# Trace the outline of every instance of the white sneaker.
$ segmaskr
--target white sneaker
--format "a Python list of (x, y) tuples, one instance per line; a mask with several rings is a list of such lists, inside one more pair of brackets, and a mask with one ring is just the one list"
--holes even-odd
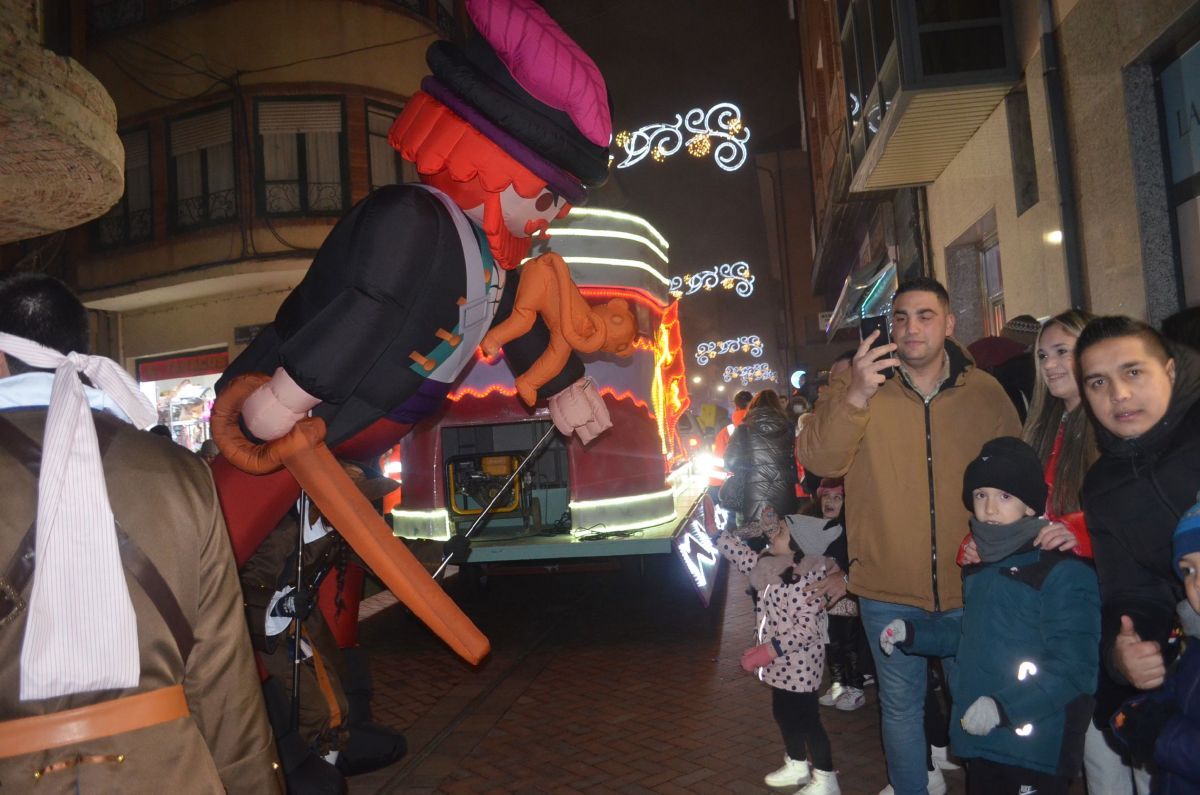
[[(947, 787), (944, 777), (941, 770), (936, 767), (933, 771), (928, 771), (927, 790), (928, 795), (946, 795)], [(879, 795), (894, 795), (894, 789), (890, 784), (880, 790)]]
[(813, 768), (811, 781), (804, 787), (797, 791), (796, 795), (840, 795), (841, 792), (835, 771), (823, 771)]
[(764, 781), (768, 787), (794, 787), (806, 782), (810, 777), (810, 768), (808, 762), (794, 760), (785, 755), (785, 762), (782, 767), (766, 775)]
[(823, 706), (834, 706), (847, 689), (840, 682), (834, 682), (826, 693), (818, 699), (819, 704)]
[(837, 700), (835, 706), (838, 710), (847, 712), (856, 710), (865, 705), (865, 696), (863, 690), (848, 686)]
[(948, 748), (934, 745), (930, 745), (931, 754), (931, 758), (935, 768), (943, 770), (953, 770), (960, 769), (960, 766), (948, 759)]

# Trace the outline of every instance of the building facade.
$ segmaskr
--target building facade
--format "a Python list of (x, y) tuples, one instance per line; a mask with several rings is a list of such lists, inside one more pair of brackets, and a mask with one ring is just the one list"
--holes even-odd
[(428, 71), (423, 57), (428, 44), (461, 28), (452, 0), (238, 0), (90, 0), (83, 15), (66, 21), (75, 57), (95, 75), (114, 99), (124, 155), (124, 192), (104, 216), (57, 239), (28, 240), (6, 251), (4, 264), (11, 268), (54, 243), (55, 268), (77, 289), (94, 315), (98, 350), (122, 362), (159, 404), (161, 422), (170, 426), (176, 440), (194, 449), (208, 436), (207, 418), (217, 376), (254, 336), (304, 274), (335, 221), (374, 188), (416, 178), (386, 141), (389, 127)]
[[(850, 293), (894, 264), (902, 276), (914, 271), (932, 274), (947, 284), (960, 319), (959, 337), (966, 341), (997, 332), (1007, 318), (1023, 313), (1043, 317), (1073, 306), (1159, 321), (1181, 308), (1200, 303), (1199, 201), (1200, 103), (1200, 5), (1193, 0), (1164, 0), (1133, 4), (1104, 0), (977, 0), (931, 4), (882, 0), (809, 0), (800, 27), (807, 92), (832, 98), (841, 80), (843, 105), (810, 103), (811, 130), (825, 135), (820, 151), (814, 149), (814, 171), (829, 198), (818, 215), (818, 247), (833, 254), (818, 262), (816, 289), (828, 297), (841, 288), (851, 316), (863, 306)], [(869, 264), (854, 252), (876, 249), (868, 221), (839, 219), (838, 179), (849, 184), (848, 203), (887, 202), (909, 193), (914, 214), (912, 249), (923, 254), (906, 262), (899, 223), (894, 243), (884, 235), (884, 258)], [(854, 284), (837, 282), (843, 271), (858, 271)]]

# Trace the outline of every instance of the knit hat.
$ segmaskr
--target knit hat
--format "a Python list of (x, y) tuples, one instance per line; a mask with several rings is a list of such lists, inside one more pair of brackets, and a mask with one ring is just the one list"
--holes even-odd
[(1031, 315), (1019, 315), (1006, 322), (1001, 331), (1001, 336), (1017, 342), (1027, 349), (1034, 345), (1041, 328), (1039, 321)]
[(1017, 498), (1038, 514), (1042, 513), (1047, 499), (1047, 488), (1044, 478), (1042, 464), (1032, 447), (1016, 437), (999, 437), (984, 444), (980, 454), (965, 469), (962, 497), (967, 510), (973, 510), (973, 493), (977, 488), (987, 487), (1000, 489)]
[(1173, 539), (1173, 561), (1178, 575), (1180, 559), (1185, 555), (1200, 551), (1200, 500), (1182, 516), (1174, 532)]

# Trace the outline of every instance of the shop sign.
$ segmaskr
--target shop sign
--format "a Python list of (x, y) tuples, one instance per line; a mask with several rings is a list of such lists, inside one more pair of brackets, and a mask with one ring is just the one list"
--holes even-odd
[(1163, 71), (1160, 78), (1164, 107), (1164, 112), (1171, 170), (1171, 184), (1177, 184), (1200, 172), (1200, 43), (1193, 46), (1182, 56)]
[(136, 362), (137, 380), (141, 383), (206, 375), (223, 372), (229, 364), (228, 350), (221, 348), (194, 352), (188, 354), (140, 359)]

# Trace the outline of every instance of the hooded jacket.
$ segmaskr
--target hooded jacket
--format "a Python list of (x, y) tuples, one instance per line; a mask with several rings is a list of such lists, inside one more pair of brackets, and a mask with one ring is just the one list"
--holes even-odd
[(862, 597), (938, 611), (962, 607), (961, 577), (954, 558), (970, 516), (961, 499), (964, 470), (986, 442), (999, 436), (1019, 436), (1020, 428), (1015, 410), (996, 379), (975, 367), (968, 355), (952, 339), (945, 342), (951, 373), (936, 395), (926, 402), (899, 374), (885, 382), (863, 410), (847, 402), (850, 372), (837, 376), (799, 435), (797, 452), (802, 465), (830, 477), (845, 476), (850, 591)]
[(791, 420), (782, 412), (763, 406), (750, 409), (741, 425), (734, 431), (724, 457), (726, 470), (744, 479), (743, 513), (749, 521), (756, 520), (763, 506), (772, 505), (779, 517), (794, 513), (797, 476), (793, 447), (794, 433)]
[(1125, 682), (1112, 665), (1111, 653), (1122, 615), (1129, 615), (1141, 639), (1157, 641), (1164, 647), (1175, 622), (1176, 605), (1184, 595), (1172, 563), (1172, 534), (1182, 514), (1195, 503), (1200, 481), (1200, 356), (1188, 348), (1169, 346), (1177, 371), (1167, 412), (1159, 423), (1136, 439), (1121, 439), (1096, 423), (1101, 455), (1086, 476), (1081, 495), (1088, 530), (1091, 534), (1102, 603), (1102, 652), (1106, 666), (1116, 682)]

